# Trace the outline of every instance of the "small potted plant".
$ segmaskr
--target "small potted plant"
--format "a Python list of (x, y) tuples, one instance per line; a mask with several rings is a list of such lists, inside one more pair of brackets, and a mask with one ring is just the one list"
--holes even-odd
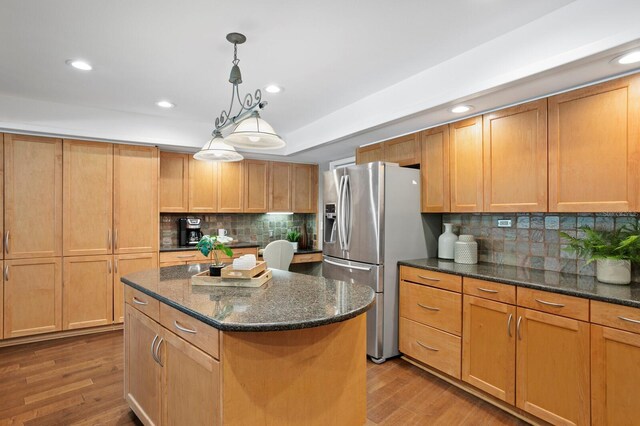
[(560, 235), (569, 242), (565, 250), (574, 253), (587, 260), (587, 264), (596, 261), (596, 271), (598, 281), (610, 284), (629, 284), (631, 280), (631, 262), (640, 262), (640, 227), (626, 225), (614, 231), (601, 231), (586, 227), (579, 228), (585, 233), (584, 238), (575, 238), (562, 231)]
[(217, 236), (203, 235), (195, 247), (205, 256), (208, 257), (209, 253), (213, 252), (214, 263), (210, 264), (209, 271), (210, 276), (221, 276), (221, 269), (226, 266), (225, 264), (220, 262), (218, 251), (222, 252), (229, 257), (233, 257), (233, 251), (224, 244), (228, 241), (228, 237), (221, 237)]
[(293, 230), (288, 232), (286, 238), (292, 245), (295, 251), (296, 250), (298, 249), (298, 241), (300, 237), (300, 232), (296, 231), (297, 230)]

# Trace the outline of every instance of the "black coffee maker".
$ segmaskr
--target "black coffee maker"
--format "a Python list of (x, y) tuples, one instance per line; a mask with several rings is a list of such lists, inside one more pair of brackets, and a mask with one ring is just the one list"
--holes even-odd
[(179, 236), (179, 245), (184, 247), (189, 246), (195, 246), (199, 241), (202, 236), (201, 225), (201, 219), (197, 218), (178, 218)]

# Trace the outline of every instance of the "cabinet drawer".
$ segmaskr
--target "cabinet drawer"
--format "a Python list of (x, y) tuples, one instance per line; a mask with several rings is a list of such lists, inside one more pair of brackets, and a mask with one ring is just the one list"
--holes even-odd
[(308, 254), (295, 254), (293, 258), (291, 263), (295, 264), (296, 263), (303, 263), (322, 262), (323, 258), (323, 257), (322, 253), (310, 253)]
[(501, 284), (494, 282), (465, 277), (463, 280), (463, 292), (470, 295), (515, 305), (516, 303), (516, 287), (512, 285)]
[(462, 277), (459, 276), (416, 268), (401, 266), (400, 269), (400, 276), (401, 280), (410, 281), (416, 283), (427, 285), (457, 292), (462, 292)]
[(173, 262), (161, 262), (159, 266), (162, 267), (172, 266), (185, 265), (187, 264), (187, 262), (181, 261), (182, 262), (175, 261)]
[(597, 301), (591, 300), (591, 322), (616, 328), (636, 333), (640, 333), (640, 309)]
[(125, 302), (148, 316), (156, 321), (159, 319), (159, 301), (125, 284)]
[(589, 321), (589, 300), (581, 298), (520, 287), (517, 290), (517, 305), (537, 310), (576, 319), (583, 321)]
[(176, 262), (180, 262), (195, 261), (200, 260), (203, 262), (208, 262), (211, 258), (210, 256), (206, 257), (202, 255), (199, 251), (193, 250), (195, 251), (187, 251), (165, 252), (160, 252), (160, 263)]
[(418, 323), (405, 318), (400, 318), (399, 331), (399, 348), (401, 352), (441, 371), (460, 380), (461, 360), (461, 338), (442, 331)]
[(235, 259), (247, 254), (252, 254), (256, 256), (256, 258), (258, 257), (257, 248), (258, 247), (254, 247), (252, 248), (231, 248), (233, 255), (231, 258), (227, 256), (223, 253), (219, 251), (220, 260), (223, 261), (227, 261), (230, 259)]
[(193, 318), (163, 303), (160, 306), (160, 322), (164, 327), (185, 340), (191, 343), (210, 355), (217, 359), (219, 358), (219, 331), (216, 329)]
[(460, 336), (461, 332), (461, 295), (457, 293), (411, 283), (405, 281), (401, 281), (400, 286), (400, 316)]

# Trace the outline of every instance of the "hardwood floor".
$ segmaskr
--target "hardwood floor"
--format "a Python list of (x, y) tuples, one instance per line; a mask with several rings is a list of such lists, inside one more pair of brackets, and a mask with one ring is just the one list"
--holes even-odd
[[(123, 399), (123, 340), (121, 331), (63, 339), (0, 349), (0, 425), (141, 425)], [(393, 359), (381, 365), (369, 363), (367, 374), (368, 402), (368, 425), (525, 425), (521, 421), (399, 359)]]

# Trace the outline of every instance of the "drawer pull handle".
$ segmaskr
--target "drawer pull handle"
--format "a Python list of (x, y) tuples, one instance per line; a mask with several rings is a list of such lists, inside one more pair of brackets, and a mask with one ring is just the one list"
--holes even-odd
[(164, 340), (165, 339), (161, 337), (157, 344), (156, 348), (155, 349), (155, 357), (158, 363), (162, 368), (163, 366), (163, 364), (160, 359), (159, 351), (160, 347)]
[(478, 287), (478, 291), (479, 290), (483, 292), (495, 294), (498, 293), (498, 290), (489, 289)]
[(437, 282), (442, 280), (430, 277), (419, 275), (417, 276), (420, 278), (425, 279), (427, 280)]
[(192, 258), (196, 256), (195, 254), (190, 254), (192, 255), (181, 255), (175, 256), (178, 258)]
[(431, 307), (426, 305), (420, 304), (422, 303), (417, 303), (417, 305), (425, 309), (432, 311), (440, 311), (440, 308)]
[(535, 299), (537, 302), (542, 304), (554, 307), (565, 307), (565, 305), (563, 304), (551, 302), (546, 301), (538, 299)]
[(513, 317), (513, 314), (509, 314), (507, 325), (508, 336), (511, 337), (512, 337), (511, 329), (511, 325)]
[(150, 351), (153, 359), (157, 362), (158, 362), (158, 359), (156, 358), (155, 349), (155, 344), (159, 336), (156, 334), (151, 344), (151, 346)]
[(522, 316), (520, 316), (517, 321), (517, 335), (519, 340), (522, 340), (521, 331), (521, 326)]
[(618, 316), (619, 319), (636, 324), (640, 324), (640, 320), (637, 320), (629, 318), (622, 316)]
[(148, 305), (148, 302), (139, 300), (138, 298), (134, 296), (133, 299), (132, 299), (135, 304), (142, 305)]
[(421, 342), (417, 340), (416, 339), (416, 343), (420, 346), (428, 350), (435, 351), (433, 352), (438, 352), (439, 350), (439, 349), (431, 347), (431, 346), (426, 345)]
[(186, 328), (182, 326), (176, 321), (174, 321), (174, 326), (179, 330), (188, 333), (195, 334), (198, 332), (195, 330)]

